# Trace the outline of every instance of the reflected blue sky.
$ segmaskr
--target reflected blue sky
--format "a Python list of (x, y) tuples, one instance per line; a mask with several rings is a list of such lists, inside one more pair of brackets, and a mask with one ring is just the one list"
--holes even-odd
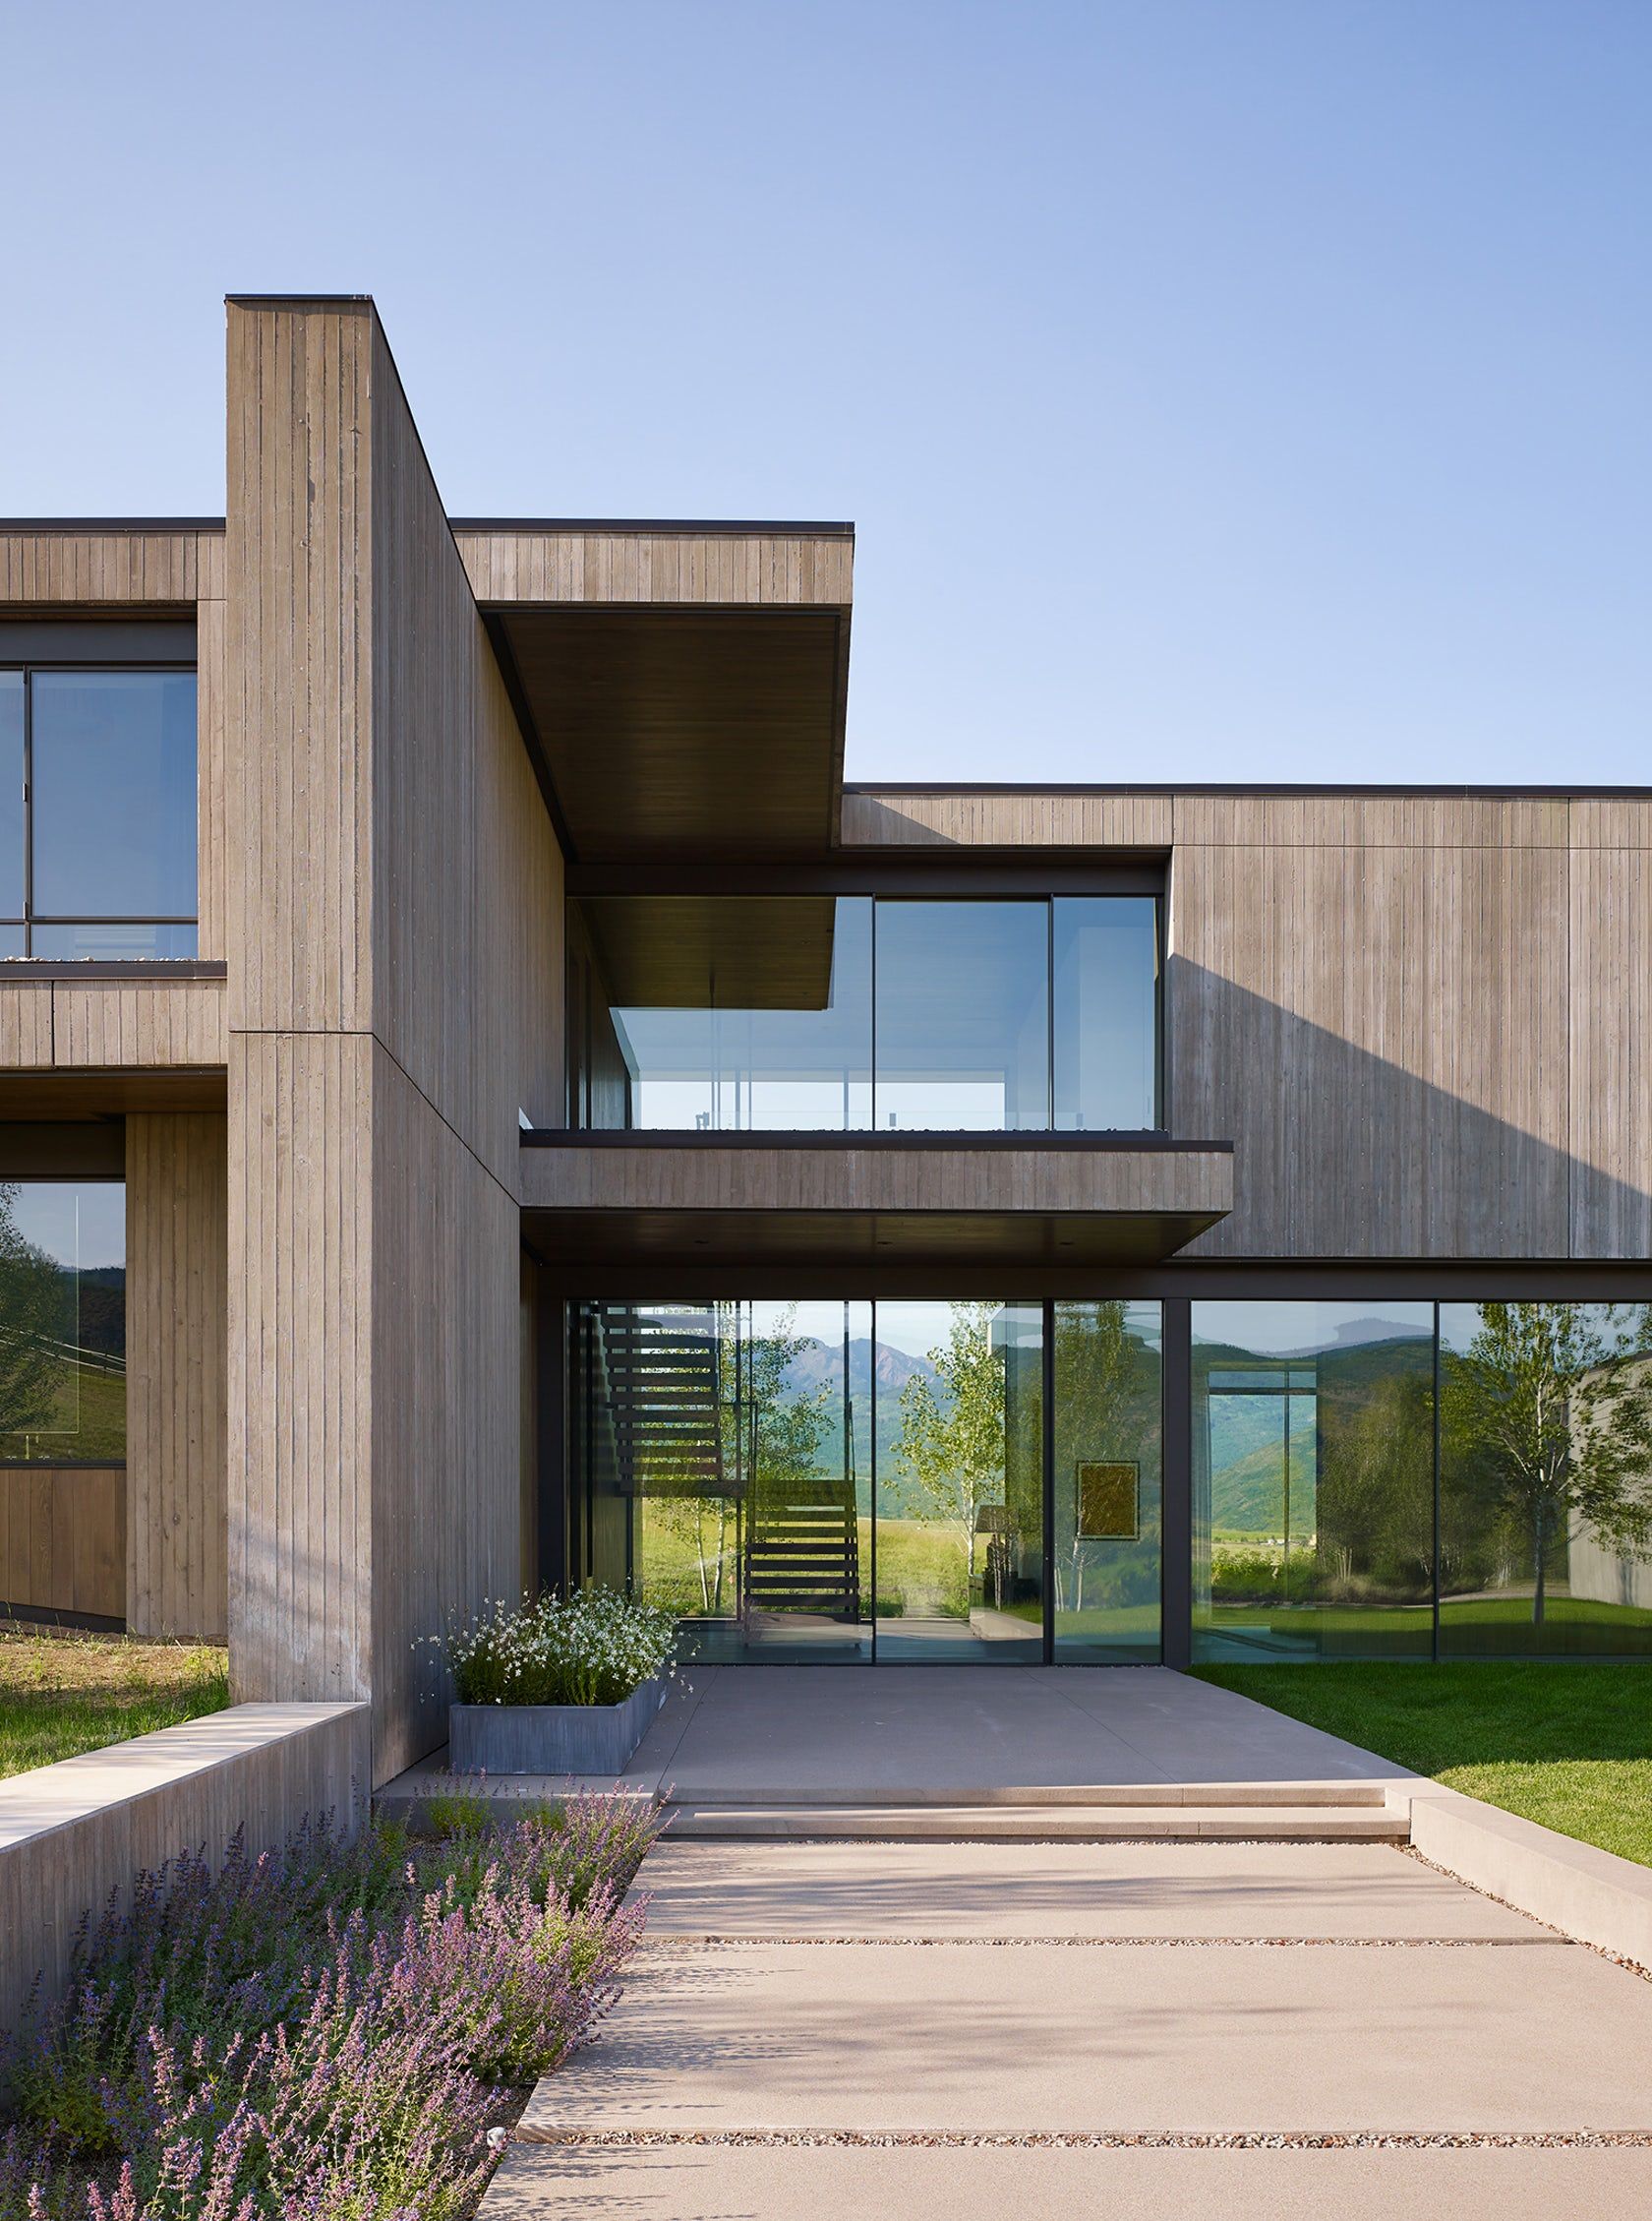
[(1432, 1303), (1260, 1301), (1227, 1301), (1200, 1298), (1194, 1313), (1194, 1343), (1229, 1345), (1267, 1355), (1293, 1354), (1434, 1333)]
[(121, 1182), (23, 1181), (12, 1192), (14, 1219), (23, 1237), (63, 1265), (83, 1270), (125, 1265), (125, 1188)]

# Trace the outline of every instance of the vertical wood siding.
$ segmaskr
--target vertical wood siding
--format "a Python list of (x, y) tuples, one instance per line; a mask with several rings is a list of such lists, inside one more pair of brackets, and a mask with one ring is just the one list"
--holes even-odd
[(1177, 1133), (1235, 1139), (1235, 1211), (1188, 1252), (1211, 1256), (1559, 1257), (1595, 1254), (1606, 1224), (1576, 1210), (1575, 1073), (1580, 1048), (1574, 1016), (1578, 933), (1622, 937), (1605, 916), (1579, 928), (1563, 805), (1544, 799), (1210, 798), (1179, 799), (1171, 876), (1167, 999), (1172, 1114)]
[(98, 529), (90, 526), (73, 530), (0, 531), (0, 603), (21, 607), (130, 610), (142, 604), (182, 609), (203, 600), (222, 598), (224, 591), (224, 534), (214, 527)]
[(227, 1126), (220, 1114), (130, 1114), (126, 1120), (128, 1356), (127, 1620), (134, 1633), (223, 1642), (227, 1623)]
[(370, 1692), (370, 1652), (373, 1235), (373, 1044), (365, 1035), (232, 1034), (229, 1079), (229, 1522), (228, 1593), (232, 1693), (242, 1700), (365, 1698)]
[(667, 606), (849, 606), (853, 596), (854, 540), (845, 534), (623, 529), (560, 529), (506, 524), (494, 529), (460, 525), (454, 535), (473, 593), (479, 602), (526, 605), (548, 602), (579, 604), (640, 603)]
[(29, 1466), (0, 1469), (0, 1602), (21, 1609), (120, 1620), (126, 1614), (125, 1469), (119, 1468)]
[(368, 314), (231, 308), (228, 339), (227, 626), (225, 687), (227, 925), (232, 1027), (249, 1031), (366, 1031), (372, 1018), (372, 568), (369, 497), (373, 450), (369, 387), (375, 334)]
[(1609, 1258), (1644, 1258), (1652, 1254), (1652, 810), (1636, 812), (1625, 829), (1642, 833), (1643, 846), (1608, 847), (1595, 838), (1571, 850), (1567, 995), (1572, 1050), (1569, 1066), (1570, 1164), (1569, 1235), (1573, 1255)]
[(231, 1650), (239, 1696), (372, 1697), (375, 1778), (393, 1773), (442, 1736), (442, 1691), (410, 1646), (448, 1615), (515, 1586), (520, 1564), (517, 1117), (555, 1118), (561, 1100), (561, 860), (385, 343), (367, 310), (231, 307), (228, 727), (229, 806)]
[(1006, 848), (1040, 847), (1167, 849), (1171, 839), (1172, 804), (1169, 796), (1137, 796), (1076, 791), (1015, 794), (971, 792), (914, 794), (893, 790), (884, 793), (860, 791), (844, 796), (841, 839), (846, 847), (974, 846)]

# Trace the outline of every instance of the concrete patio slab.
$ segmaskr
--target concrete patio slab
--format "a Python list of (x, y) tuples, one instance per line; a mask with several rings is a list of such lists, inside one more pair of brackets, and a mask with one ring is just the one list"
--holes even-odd
[[(688, 1668), (678, 1680), (619, 1782), (582, 1776), (524, 1775), (462, 1783), (502, 1804), (615, 1787), (689, 1807), (811, 1805), (820, 1807), (1211, 1802), (1227, 1793), (1254, 1802), (1300, 1784), (1308, 1802), (1367, 1791), (1371, 1800), (1416, 1778), (1388, 1761), (1231, 1693), (1163, 1669), (1003, 1666), (778, 1665)], [(438, 1753), (379, 1790), (379, 1809), (414, 1815), (422, 1801), (459, 1785)]]
[(1652, 2151), (1645, 2148), (1220, 2149), (758, 2146), (657, 2149), (516, 2147), (507, 2153), (482, 2209), (482, 2221), (820, 2221), (821, 2215), (901, 2215), (911, 2221), (1068, 2221), (1098, 2212), (1137, 2221), (1214, 2213), (1229, 2221), (1302, 2221), (1303, 2216), (1335, 2216), (1337, 2221), (1391, 2221), (1413, 2213), (1437, 2221), (1555, 2221), (1556, 2215), (1652, 2211)]
[(577, 2137), (612, 2130), (698, 2133), (808, 2131), (1004, 2133), (1082, 2131), (1652, 2131), (1652, 1988), (1582, 1948), (1545, 1946), (1006, 1946), (973, 1944), (709, 1945), (694, 1951), (643, 1948), (621, 2002), (599, 2040), (539, 2086), (517, 2131), (522, 2139)]
[(1547, 1930), (1388, 1847), (1365, 1845), (965, 1843), (685, 1843), (667, 1837), (644, 1860), (635, 1888), (650, 1894), (647, 1932), (653, 1940), (715, 1937), (1086, 1937), (1098, 1939), (1266, 1937), (1441, 1940), (1544, 1940)]
[(1216, 1687), (1159, 1668), (774, 1666), (695, 1669), (650, 1729), (626, 1772), (626, 1786), (652, 1780), (683, 1804), (810, 1802), (849, 1805), (896, 1801), (1012, 1801), (1035, 1792), (1124, 1785), (1347, 1780), (1377, 1783), (1412, 1778), (1392, 1763)]

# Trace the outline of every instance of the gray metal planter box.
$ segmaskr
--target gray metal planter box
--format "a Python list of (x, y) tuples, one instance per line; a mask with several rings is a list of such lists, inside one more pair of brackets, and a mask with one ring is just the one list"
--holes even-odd
[(642, 1685), (620, 1704), (608, 1706), (558, 1706), (453, 1705), (449, 1711), (449, 1770), (456, 1773), (522, 1774), (556, 1773), (617, 1775), (621, 1772), (664, 1700), (670, 1680), (664, 1674)]

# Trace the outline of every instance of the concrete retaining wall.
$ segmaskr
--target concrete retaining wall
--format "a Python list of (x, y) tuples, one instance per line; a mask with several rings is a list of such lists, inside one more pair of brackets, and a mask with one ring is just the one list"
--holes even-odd
[(81, 1914), (129, 1895), (133, 1877), (188, 1850), (219, 1856), (239, 1827), (253, 1851), (275, 1847), (309, 1816), (330, 1811), (352, 1828), (365, 1805), (370, 1783), (369, 1710), (365, 1704), (267, 1704), (245, 1705), (0, 1781), (0, 2028), (13, 2028), (37, 1971), (52, 1990), (64, 1985)]
[(1439, 1785), (1425, 1785), (1409, 1795), (1412, 1848), (1431, 1862), (1566, 1935), (1652, 1970), (1652, 1870)]

